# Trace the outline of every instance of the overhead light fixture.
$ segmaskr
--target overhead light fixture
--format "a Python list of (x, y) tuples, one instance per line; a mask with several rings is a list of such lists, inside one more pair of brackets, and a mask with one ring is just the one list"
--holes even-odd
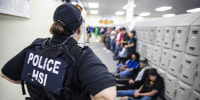
[(71, 2), (71, 4), (76, 5), (77, 5), (77, 2)]
[(117, 15), (124, 15), (126, 13), (123, 11), (118, 11), (114, 14)]
[(143, 16), (142, 17), (151, 15), (151, 13), (149, 12), (142, 12), (144, 13), (140, 13), (139, 16)]
[(90, 14), (98, 14), (98, 10), (90, 10)]
[(89, 8), (99, 8), (99, 3), (88, 3)]
[(161, 6), (163, 7), (156, 8), (155, 11), (164, 11), (172, 9), (172, 7), (170, 6)]
[[(126, 10), (128, 6), (127, 5), (127, 4), (123, 6), (123, 9)], [(136, 5), (133, 6), (136, 7)]]
[(164, 14), (163, 17), (171, 17), (175, 16), (175, 14)]
[(193, 8), (195, 9), (190, 9), (185, 12), (199, 12), (200, 10), (200, 8)]

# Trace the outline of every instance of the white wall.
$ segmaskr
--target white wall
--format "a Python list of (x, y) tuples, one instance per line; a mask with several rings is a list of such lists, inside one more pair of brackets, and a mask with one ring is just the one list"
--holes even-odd
[(91, 26), (102, 26), (99, 22), (99, 20), (103, 19), (104, 21), (104, 19), (113, 20), (114, 22), (114, 24), (122, 23), (126, 21), (126, 17), (124, 16), (113, 16), (105, 17), (98, 15), (92, 15), (88, 14), (85, 20), (86, 22), (86, 26), (90, 25)]
[[(50, 37), (49, 29), (53, 21), (53, 13), (55, 9), (62, 2), (56, 2), (56, 0), (29, 0), (32, 1), (32, 8), (31, 6), (32, 13), (32, 18), (30, 19), (17, 17), (5, 15), (0, 14), (0, 64), (0, 70), (6, 62), (12, 57), (18, 53), (21, 50), (32, 42), (35, 38), (44, 37)], [(0, 78), (0, 100), (24, 100), (24, 98), (22, 95), (21, 89), (21, 85), (16, 85), (6, 81), (6, 80)]]

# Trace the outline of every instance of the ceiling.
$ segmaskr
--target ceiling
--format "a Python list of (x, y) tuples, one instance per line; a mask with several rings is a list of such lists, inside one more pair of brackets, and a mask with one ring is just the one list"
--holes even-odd
[[(134, 10), (134, 15), (138, 15), (143, 12), (149, 12), (151, 13), (150, 17), (159, 17), (163, 15), (163, 14), (167, 14), (171, 13), (178, 14), (186, 13), (186, 10), (195, 8), (200, 7), (200, 0), (136, 0), (134, 1), (136, 6)], [(115, 14), (115, 12), (121, 10), (121, 11), (125, 11), (123, 8), (122, 10), (123, 6), (127, 3), (127, 0), (80, 0), (83, 4), (83, 5), (87, 12), (90, 12), (90, 10), (97, 10), (99, 11), (99, 15), (106, 16), (106, 15), (110, 16)], [(162, 6), (172, 6), (172, 10), (171, 8), (170, 10), (161, 12), (155, 11), (155, 8), (161, 7)], [(97, 3), (95, 2), (99, 3), (99, 8), (95, 9), (91, 9), (88, 7), (88, 3)], [(76, 0), (70, 0), (73, 1), (78, 1)]]

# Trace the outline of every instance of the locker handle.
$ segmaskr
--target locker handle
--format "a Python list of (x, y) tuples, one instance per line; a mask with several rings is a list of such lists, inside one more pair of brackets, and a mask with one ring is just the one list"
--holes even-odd
[(173, 80), (167, 79), (171, 82)]
[(167, 33), (169, 33), (169, 30), (166, 30)]
[(157, 31), (160, 32), (160, 30)]
[(179, 47), (179, 44), (176, 44), (176, 47)]
[(169, 43), (165, 42), (165, 46), (166, 45)]
[(199, 98), (195, 98), (195, 100), (200, 100)]
[(182, 87), (179, 88), (184, 91), (186, 90)]
[(188, 76), (184, 75), (182, 76), (187, 79), (188, 79)]
[(164, 66), (165, 66), (165, 64), (161, 64)]
[(163, 53), (166, 55), (166, 52)]
[(171, 71), (173, 71), (175, 70), (170, 68)]
[(150, 31), (153, 32), (153, 30)]
[(178, 30), (178, 33), (181, 33), (182, 31), (183, 30)]
[(198, 35), (198, 30), (193, 30), (192, 33), (196, 35), (197, 33)]
[(190, 50), (195, 50), (195, 48), (193, 47), (189, 47)]
[(173, 58), (178, 58), (175, 56), (173, 56)]
[(187, 60), (185, 61), (190, 64), (191, 64), (191, 61)]

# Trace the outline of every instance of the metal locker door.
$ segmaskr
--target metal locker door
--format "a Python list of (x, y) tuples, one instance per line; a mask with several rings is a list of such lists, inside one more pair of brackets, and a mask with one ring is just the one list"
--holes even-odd
[(195, 79), (194, 84), (194, 86), (193, 86), (196, 91), (200, 92), (200, 61), (199, 59), (198, 67), (196, 71)]
[(180, 68), (181, 64), (182, 54), (181, 52), (173, 51), (170, 57), (170, 65), (168, 69), (168, 72), (178, 77), (180, 73)]
[(140, 31), (139, 36), (141, 41), (143, 41), (144, 34), (144, 30), (143, 27), (140, 27)]
[(195, 70), (197, 69), (198, 63), (198, 58), (197, 57), (186, 54), (184, 54), (182, 61), (182, 65), (181, 72), (180, 76), (181, 80), (191, 85), (193, 84), (195, 75)]
[(158, 66), (160, 64), (161, 56), (161, 47), (156, 46), (154, 47), (153, 56), (153, 63)]
[(176, 87), (178, 83), (178, 79), (175, 77), (169, 74), (167, 74), (167, 76), (165, 84), (166, 84), (165, 91), (166, 96), (170, 98), (172, 100), (176, 99), (175, 98), (176, 91)]
[(147, 54), (147, 44), (145, 43), (144, 42), (142, 46), (142, 50), (141, 57), (142, 57), (146, 58)]
[(200, 55), (200, 44), (199, 46), (200, 40), (200, 27), (198, 26), (191, 26), (189, 32), (188, 43), (186, 48), (186, 52), (193, 55)]
[(175, 39), (173, 47), (174, 50), (181, 51), (185, 51), (186, 46), (186, 42), (188, 35), (189, 27), (176, 27), (175, 35)]
[(170, 57), (171, 51), (170, 49), (163, 49), (162, 51), (162, 55), (161, 60), (160, 67), (164, 69), (165, 70), (167, 70), (169, 66)]
[(192, 92), (192, 87), (180, 81), (177, 83), (179, 84), (178, 87), (176, 94), (176, 98), (175, 96), (176, 99), (174, 100), (189, 100), (190, 96)]
[(175, 28), (176, 27), (165, 27), (164, 30), (164, 37), (163, 46), (167, 48), (172, 48), (174, 40)]
[(152, 61), (153, 57), (152, 54), (153, 56), (153, 45), (149, 44), (148, 43), (147, 50), (147, 59), (150, 61)]
[(199, 93), (195, 91), (193, 91), (191, 97), (190, 95), (190, 99), (188, 100), (200, 100), (200, 93)]
[(163, 38), (163, 34), (164, 28), (162, 27), (158, 27), (160, 28), (156, 28), (156, 36), (155, 45), (162, 46)]
[(148, 42), (149, 34), (149, 29), (150, 28), (146, 27), (144, 29), (144, 36), (143, 40), (144, 42)]
[(155, 38), (155, 28), (154, 27), (150, 27), (149, 32), (149, 40), (148, 38), (149, 43), (154, 44)]

